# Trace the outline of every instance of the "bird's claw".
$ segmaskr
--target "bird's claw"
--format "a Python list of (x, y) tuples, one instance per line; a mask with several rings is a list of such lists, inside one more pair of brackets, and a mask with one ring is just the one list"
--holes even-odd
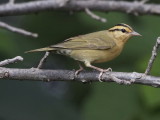
[(77, 77), (80, 72), (84, 70), (84, 69), (78, 61), (79, 68), (80, 69), (76, 70), (74, 76)]
[(103, 82), (102, 77), (103, 73), (108, 72), (112, 72), (112, 68), (107, 68), (109, 69), (102, 69), (98, 77), (99, 81), (102, 82)]
[(110, 75), (110, 79), (115, 82), (119, 84), (131, 85), (134, 81), (135, 80), (126, 81), (128, 80), (122, 80), (112, 75)]
[(80, 72), (84, 70), (85, 69), (81, 68), (77, 70), (76, 70), (74, 75), (75, 75), (76, 78)]

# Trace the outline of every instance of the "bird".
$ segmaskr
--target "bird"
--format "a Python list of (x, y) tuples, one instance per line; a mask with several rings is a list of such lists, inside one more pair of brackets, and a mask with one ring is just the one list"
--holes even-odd
[[(110, 68), (106, 69), (102, 69), (91, 64), (94, 63), (101, 63), (110, 61), (119, 56), (123, 49), (129, 38), (133, 36), (140, 36), (142, 35), (135, 31), (134, 32), (133, 28), (126, 24), (123, 23), (117, 24), (110, 28), (105, 30), (95, 32), (77, 36), (76, 37), (72, 37), (63, 41), (63, 42), (57, 44), (42, 48), (28, 51), (25, 53), (32, 52), (38, 52), (42, 51), (51, 52), (55, 52), (55, 53), (71, 57), (72, 58), (77, 61), (83, 62), (85, 66), (96, 70), (100, 71), (99, 78), (98, 76), (99, 80), (100, 80), (103, 73), (111, 70)], [(80, 69), (76, 71), (76, 75), (82, 70), (83, 70), (81, 66), (80, 65)]]

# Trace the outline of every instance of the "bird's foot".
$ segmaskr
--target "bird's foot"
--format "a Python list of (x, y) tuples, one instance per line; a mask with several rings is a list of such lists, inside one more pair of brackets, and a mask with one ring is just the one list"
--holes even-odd
[(115, 82), (119, 84), (122, 84), (129, 85), (133, 82), (135, 81), (131, 80), (129, 81), (125, 80), (122, 80), (112, 75), (110, 75), (110, 79)]
[(37, 68), (31, 67), (33, 68), (30, 68), (32, 72), (34, 72), (39, 70), (41, 69)]
[(80, 72), (84, 70), (84, 69), (81, 65), (80, 67), (77, 71), (76, 69), (74, 76), (75, 75), (76, 78)]
[(81, 68), (75, 71), (75, 77), (77, 77), (80, 72), (84, 70), (83, 67), (81, 70)]
[(98, 77), (99, 81), (102, 82), (103, 82), (102, 77), (103, 73), (108, 72), (112, 72), (112, 69), (110, 68), (106, 69), (102, 69), (99, 71), (101, 71)]

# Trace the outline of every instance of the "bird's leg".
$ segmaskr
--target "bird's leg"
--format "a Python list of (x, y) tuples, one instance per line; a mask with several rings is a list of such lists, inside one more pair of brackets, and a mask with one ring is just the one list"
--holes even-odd
[(100, 71), (100, 73), (98, 77), (99, 81), (102, 82), (104, 82), (102, 80), (102, 76), (104, 72), (108, 72), (113, 70), (111, 68), (105, 69), (104, 69), (91, 65), (90, 62), (85, 62), (85, 64), (86, 66), (94, 69)]
[(84, 69), (78, 61), (79, 68), (80, 69), (76, 70), (75, 74), (76, 78), (78, 74), (83, 70), (84, 70)]

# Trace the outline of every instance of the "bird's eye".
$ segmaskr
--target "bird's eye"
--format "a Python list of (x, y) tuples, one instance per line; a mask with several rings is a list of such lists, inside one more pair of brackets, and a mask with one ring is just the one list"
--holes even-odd
[(125, 29), (121, 29), (121, 30), (124, 34), (126, 31)]

